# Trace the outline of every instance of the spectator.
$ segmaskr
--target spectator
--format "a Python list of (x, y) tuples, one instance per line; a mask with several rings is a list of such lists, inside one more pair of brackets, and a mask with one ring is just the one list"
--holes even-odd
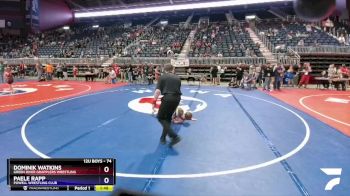
[(273, 69), (271, 64), (268, 64), (263, 70), (264, 81), (263, 90), (269, 91), (271, 90), (270, 88), (271, 80), (273, 73)]
[(350, 72), (348, 68), (347, 68), (345, 64), (342, 64), (341, 68), (340, 69), (342, 78), (349, 78)]
[(111, 83), (114, 84), (116, 83), (116, 77), (117, 77), (115, 72), (113, 68), (110, 67), (109, 69), (109, 73), (107, 77), (106, 83), (111, 84)]
[(287, 71), (285, 75), (285, 79), (288, 86), (292, 86), (292, 87), (294, 86), (293, 82), (294, 78), (294, 70), (292, 64)]
[(62, 70), (63, 74), (63, 78), (66, 82), (68, 79), (68, 68), (65, 63), (64, 65), (63, 63)]
[(312, 71), (310, 64), (311, 63), (304, 63), (303, 71), (302, 69), (303, 74), (300, 81), (298, 87), (300, 88), (303, 84), (305, 89), (306, 87), (307, 89), (307, 85), (309, 84), (310, 77), (310, 74)]
[(297, 45), (300, 46), (304, 46), (304, 40), (302, 38), (298, 43)]
[(77, 66), (74, 66), (73, 69), (73, 74), (74, 80), (77, 80), (78, 72), (79, 72)]
[(5, 70), (4, 74), (3, 78), (4, 77), (6, 82), (9, 86), (9, 89), (12, 95), (14, 92), (12, 85), (14, 81), (14, 79), (12, 73), (11, 67), (7, 67)]
[(280, 90), (281, 85), (283, 76), (282, 77), (284, 70), (284, 69), (281, 64), (279, 64), (274, 68), (273, 73), (274, 71), (274, 78), (275, 78), (273, 86), (274, 88), (274, 90)]
[(333, 81), (332, 81), (335, 87), (338, 91), (340, 90), (340, 86), (341, 86), (341, 90), (345, 91), (346, 89), (346, 81), (344, 80), (336, 80), (338, 79), (342, 79), (342, 73), (340, 65), (336, 70), (335, 77), (334, 75)]
[(238, 86), (241, 86), (241, 81), (243, 77), (243, 72), (244, 72), (242, 67), (240, 66), (242, 65), (238, 65), (236, 73), (237, 82)]
[(130, 64), (128, 68), (127, 67), (128, 80), (131, 84), (133, 81), (133, 68), (131, 64)]
[(214, 85), (218, 85), (218, 77), (217, 79), (218, 75), (217, 77), (218, 71), (218, 67), (217, 66), (213, 66), (213, 69), (211, 70), (212, 80), (212, 84)]
[(56, 75), (58, 79), (62, 78), (63, 80), (63, 74), (62, 65), (59, 63), (56, 67)]
[(5, 70), (4, 66), (5, 67), (2, 61), (0, 61), (0, 71), (1, 83), (4, 83), (4, 68)]
[(346, 41), (344, 36), (342, 33), (338, 38), (339, 43), (343, 45), (345, 45)]
[(241, 88), (244, 89), (251, 90), (251, 86), (254, 79), (253, 76), (253, 74), (250, 74), (246, 69), (243, 73), (243, 78), (241, 82)]
[(24, 78), (25, 77), (26, 67), (26, 66), (23, 62), (23, 60), (19, 66), (19, 74), (20, 78)]
[(47, 63), (49, 64), (46, 64), (46, 68), (47, 80), (52, 80), (53, 76), (54, 68), (52, 64), (51, 63)]
[(43, 74), (43, 70), (42, 66), (40, 62), (37, 63), (35, 69), (36, 67), (37, 77), (38, 81), (40, 82), (42, 79)]

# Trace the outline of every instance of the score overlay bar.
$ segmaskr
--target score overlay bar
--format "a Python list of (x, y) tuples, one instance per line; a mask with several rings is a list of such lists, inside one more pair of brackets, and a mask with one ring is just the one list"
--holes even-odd
[(52, 191), (68, 190), (77, 191), (108, 191), (113, 190), (113, 186), (116, 182), (115, 169), (116, 160), (111, 158), (86, 158), (82, 159), (7, 159), (8, 167), (7, 183), (11, 190)]

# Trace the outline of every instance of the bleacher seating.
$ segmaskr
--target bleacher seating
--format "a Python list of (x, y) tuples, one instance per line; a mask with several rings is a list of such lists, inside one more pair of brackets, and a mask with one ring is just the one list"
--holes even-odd
[(309, 46), (328, 45), (338, 46), (340, 45), (339, 41), (322, 30), (312, 26), (308, 24), (301, 24), (297, 22), (290, 23), (288, 22), (275, 22), (277, 21), (267, 22), (264, 21), (257, 24), (257, 28), (266, 35), (276, 50), (284, 52), (287, 47), (301, 45), (305, 46)]
[[(254, 56), (261, 57), (262, 55), (255, 43), (252, 41), (247, 32), (239, 27), (231, 27), (226, 24), (218, 23), (213, 23), (206, 27), (199, 29), (195, 36), (194, 40), (191, 45), (191, 50), (189, 54), (190, 57), (235, 57)], [(250, 54), (246, 53), (249, 51)]]
[(190, 29), (179, 28), (179, 25), (168, 25), (166, 26), (153, 26), (146, 29), (143, 35), (139, 38), (139, 43), (135, 45), (128, 48), (128, 53), (123, 56), (151, 57), (164, 57), (169, 56), (170, 52), (168, 53), (169, 49), (172, 53), (176, 54), (181, 52), (182, 47), (186, 40), (189, 34)]

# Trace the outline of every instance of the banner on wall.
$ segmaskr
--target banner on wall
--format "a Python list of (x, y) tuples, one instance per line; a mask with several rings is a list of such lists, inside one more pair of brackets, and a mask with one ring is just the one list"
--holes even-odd
[(171, 65), (175, 67), (189, 67), (189, 59), (187, 58), (173, 58), (175, 59), (171, 59)]
[(39, 24), (40, 18), (40, 0), (26, 0), (26, 22), (27, 26), (31, 26), (30, 27), (33, 32), (38, 32), (40, 28)]

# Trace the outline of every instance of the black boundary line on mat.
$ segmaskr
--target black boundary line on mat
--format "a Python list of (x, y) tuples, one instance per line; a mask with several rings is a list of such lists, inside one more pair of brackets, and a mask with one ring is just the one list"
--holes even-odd
[[(260, 135), (264, 140), (264, 141), (268, 146), (269, 148), (277, 158), (281, 157), (282, 156), (280, 152), (279, 152), (277, 148), (267, 136), (261, 128), (249, 113), (244, 107), (234, 94), (229, 88), (227, 88), (229, 92), (245, 114), (249, 119)], [(283, 167), (288, 174), (289, 176), (297, 187), (300, 193), (305, 196), (309, 196), (310, 195), (306, 188), (302, 182), (295, 173), (291, 167), (286, 160), (279, 161)]]
[[(73, 143), (79, 139), (88, 135), (97, 130), (98, 129), (95, 129), (88, 131), (72, 140), (61, 146), (57, 148), (52, 151), (51, 150), (48, 154), (52, 155), (55, 152), (59, 150), (64, 148), (64, 147)], [(128, 85), (125, 86), (117, 87), (117, 88), (113, 88), (108, 90), (104, 90), (96, 92), (86, 94), (84, 94), (89, 96), (94, 94), (97, 93), (105, 92), (108, 93), (110, 91), (114, 91), (111, 89), (117, 90), (118, 87), (119, 88), (128, 87), (126, 86), (132, 87)], [(2, 176), (4, 177), (0, 177), (0, 184), (7, 179), (7, 176)], [(113, 92), (115, 93), (118, 93), (131, 92), (129, 91), (122, 90), (118, 91)], [(126, 113), (130, 111), (130, 109), (122, 113), (122, 115), (118, 116), (116, 120)], [(49, 103), (50, 104), (52, 104), (61, 101), (66, 100), (64, 99)], [(69, 99), (68, 97), (67, 99)], [(55, 114), (54, 116), (56, 116)], [(0, 134), (1, 136), (1, 132)]]
[[(168, 157), (171, 150), (174, 150), (170, 147), (166, 147), (165, 149), (157, 161), (154, 167), (152, 174), (158, 174), (166, 158), (167, 157)], [(152, 187), (152, 185), (157, 181), (153, 178), (149, 178), (146, 183), (142, 191), (142, 192), (147, 193), (149, 193)], [(178, 125), (174, 130), (177, 134), (181, 129), (182, 125)], [(195, 92), (193, 98), (195, 98), (198, 94), (198, 90), (200, 89), (200, 86), (196, 86), (198, 87), (194, 88), (197, 92)], [(193, 101), (194, 100), (190, 101), (189, 106), (191, 106), (193, 102)]]

